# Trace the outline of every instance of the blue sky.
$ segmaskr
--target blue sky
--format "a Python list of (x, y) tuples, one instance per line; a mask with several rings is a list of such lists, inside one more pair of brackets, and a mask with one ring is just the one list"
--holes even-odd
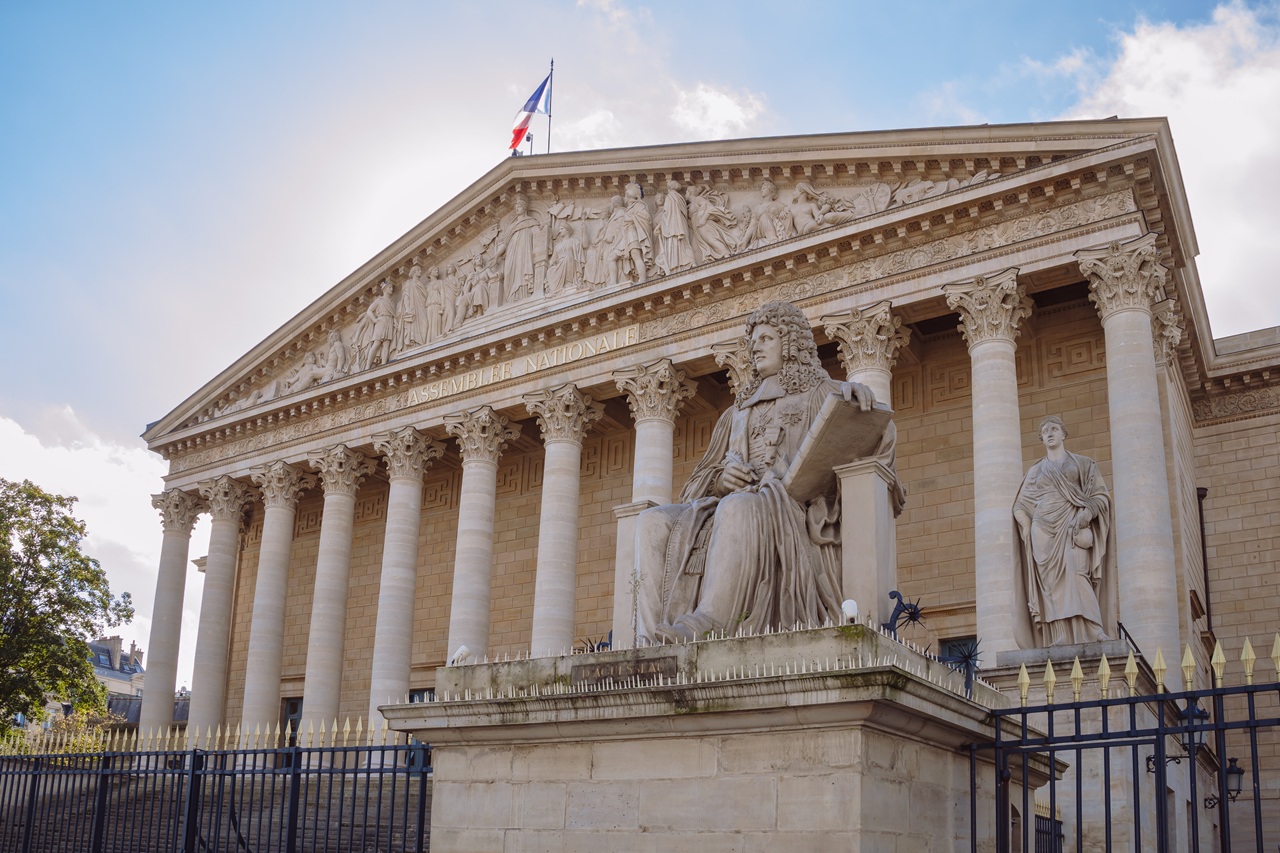
[[(0, 475), (74, 495), (115, 588), (134, 592), (140, 616), (124, 635), (146, 645), (161, 530), (146, 495), (162, 488), (163, 462), (145, 451), (137, 435), (314, 299), (504, 157), (512, 115), (556, 59), (553, 148), (564, 150), (714, 138), (1087, 117), (1168, 115), (1202, 246), (1198, 263), (1216, 337), (1280, 324), (1270, 249), (1278, 219), (1271, 205), (1280, 184), (1280, 15), (1276, 4), (1074, 2), (1069, 4), (787, 2), (630, 3), (619, 0), (506, 3), (364, 2), (84, 3), (11, 0), (0, 7)], [(182, 653), (184, 678), (190, 671), (201, 578), (191, 573)], [(546, 143), (540, 117), (533, 126), (538, 151)], [(193, 542), (192, 557), (204, 554), (203, 526)]]

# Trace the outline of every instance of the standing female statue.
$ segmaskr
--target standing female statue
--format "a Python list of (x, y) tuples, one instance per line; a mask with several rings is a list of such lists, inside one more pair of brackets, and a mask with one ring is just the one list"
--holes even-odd
[(1060, 417), (1049, 416), (1040, 423), (1040, 434), (1047, 456), (1029, 468), (1015, 500), (1013, 514), (1021, 535), (1021, 557), (1032, 623), (1040, 646), (1066, 645), (1108, 640), (1103, 624), (1099, 593), (1108, 559), (1108, 537), (1111, 525), (1111, 498), (1093, 459), (1068, 452), (1064, 445), (1068, 433)]

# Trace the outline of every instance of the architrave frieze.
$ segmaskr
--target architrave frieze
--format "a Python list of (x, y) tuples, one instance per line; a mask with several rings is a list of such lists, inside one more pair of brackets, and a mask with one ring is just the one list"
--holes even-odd
[[(894, 185), (893, 193), (928, 183), (934, 188), (853, 221), (754, 248), (652, 282), (572, 295), (570, 299), (528, 300), (504, 316), (484, 317), (462, 338), (402, 350), (407, 361), (424, 362), (429, 373), (449, 374), (451, 355), (476, 363), (495, 347), (509, 351), (531, 337), (522, 330), (545, 308), (571, 319), (535, 334), (563, 334), (597, 309), (617, 323), (617, 310), (684, 310), (683, 300), (716, 290), (844, 266), (845, 258), (891, 252), (898, 243), (920, 233), (962, 232), (972, 224), (1053, 206), (1058, 200), (1134, 183), (1151, 143), (1118, 126), (1110, 146), (1081, 148), (1082, 137), (1095, 146), (1107, 135), (1091, 134), (1036, 135), (1037, 153), (1027, 153), (1025, 135), (985, 139), (983, 149), (976, 139), (946, 138), (927, 146), (921, 134), (905, 133), (915, 141), (886, 159), (859, 159), (849, 145), (794, 145), (795, 141), (752, 140), (689, 153), (659, 147), (636, 159), (631, 152), (607, 152), (611, 173), (599, 174), (600, 162), (579, 156), (538, 158), (541, 169), (556, 169), (560, 176), (517, 178), (529, 164), (521, 164), (500, 187), (484, 178), (360, 271), (364, 284), (343, 299), (318, 300), (318, 321), (305, 328), (301, 317), (281, 331), (297, 326), (290, 341), (263, 356), (202, 415), (187, 418), (187, 428), (159, 424), (169, 435), (148, 436), (157, 449), (180, 435), (206, 433), (205, 427), (237, 422), (239, 412), (216, 412), (215, 406), (231, 406), (230, 394), (247, 395), (274, 384), (273, 399), (245, 405), (250, 412), (280, 412), (345, 386), (363, 386), (401, 372), (399, 360), (346, 377), (325, 375), (342, 357), (378, 362), (377, 347), (360, 344), (358, 354), (340, 330), (363, 321), (365, 330), (376, 325), (382, 278), (391, 274), (393, 292), (411, 267), (442, 263), (438, 250), (463, 250), (466, 240), (501, 240), (520, 195), (531, 205), (574, 204), (640, 181), (651, 195), (667, 180), (683, 181), (686, 196), (690, 185), (747, 193), (763, 181), (773, 181), (784, 195), (809, 185), (816, 192)], [(339, 329), (338, 344), (326, 355), (326, 338)], [(1059, 138), (1065, 141), (1060, 152), (1047, 143)], [(488, 195), (476, 195), (481, 184), (489, 188)], [(987, 179), (974, 181), (985, 170)]]

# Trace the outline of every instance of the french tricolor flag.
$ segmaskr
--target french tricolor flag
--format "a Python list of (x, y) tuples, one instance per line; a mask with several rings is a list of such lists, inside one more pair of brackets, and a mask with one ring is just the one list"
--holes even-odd
[(534, 114), (550, 114), (550, 85), (551, 75), (549, 74), (542, 82), (515, 116), (512, 139), (509, 148), (514, 150), (519, 146), (526, 136), (531, 119)]

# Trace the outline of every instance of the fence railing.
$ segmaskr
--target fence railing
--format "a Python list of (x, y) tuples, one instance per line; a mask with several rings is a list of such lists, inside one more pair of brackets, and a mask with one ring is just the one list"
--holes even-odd
[[(1166, 669), (1161, 651), (1145, 672), (1130, 652), (1117, 679), (1106, 657), (1091, 662), (1088, 676), (1079, 658), (1061, 676), (1050, 661), (1035, 681), (1024, 665), (1017, 676), (1021, 705), (993, 711), (995, 740), (972, 746), (972, 810), (994, 809), (994, 824), (975, 821), (971, 850), (1019, 851), (1044, 850), (1254, 850), (1272, 853), (1280, 847), (1280, 639), (1278, 635), (1271, 654), (1276, 680), (1260, 684), (1255, 677), (1256, 656), (1247, 638), (1239, 656), (1243, 684), (1226, 685), (1227, 659), (1219, 643), (1209, 661), (1212, 687), (1171, 692), (1165, 689)], [(979, 754), (993, 752), (996, 802), (978, 801)], [(1197, 662), (1189, 646), (1182, 657), (1183, 686), (1196, 684)], [(1028, 767), (1052, 767), (1048, 782), (1037, 787)], [(978, 825), (995, 825), (995, 837), (979, 837)], [(1143, 681), (1155, 687), (1148, 695), (1139, 695)]]
[(429, 749), (423, 744), (374, 744), (357, 741), (357, 745), (297, 746), (266, 748), (123, 750), (32, 753), (14, 750), (0, 755), (0, 850), (16, 853), (108, 853), (237, 851), (244, 853), (359, 853), (385, 851), (420, 853), (427, 849), (430, 804)]

